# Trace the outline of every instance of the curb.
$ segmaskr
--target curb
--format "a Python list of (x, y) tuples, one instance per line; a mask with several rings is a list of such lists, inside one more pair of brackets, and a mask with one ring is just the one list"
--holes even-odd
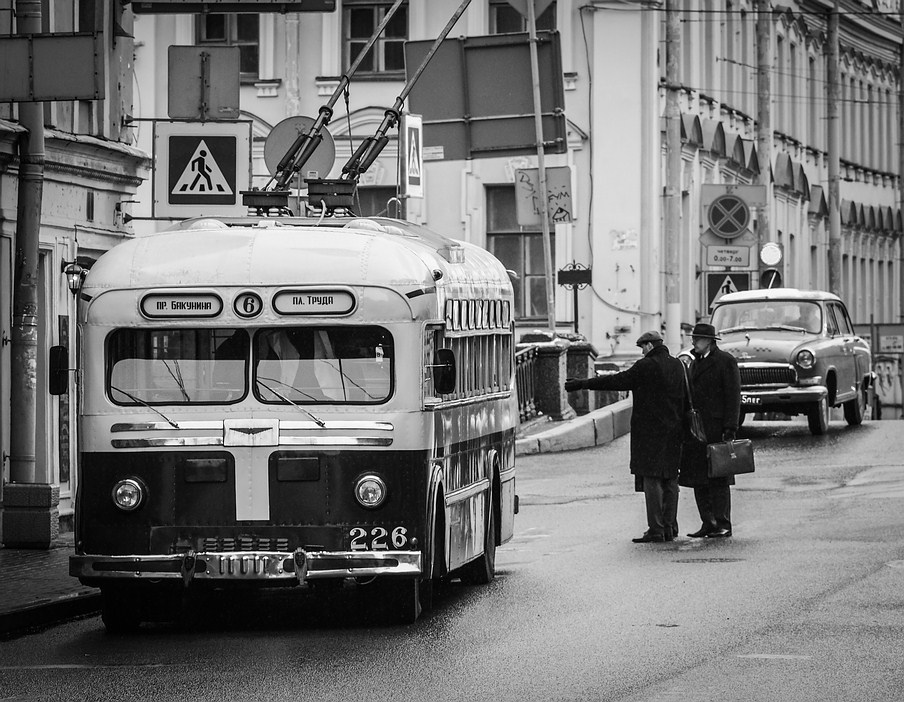
[(574, 450), (606, 444), (630, 431), (630, 421), (633, 404), (632, 399), (628, 398), (599, 409), (531, 436), (516, 440), (515, 445), (516, 455), (526, 455)]
[(82, 616), (100, 613), (102, 600), (100, 590), (92, 589), (77, 592), (53, 599), (41, 600), (32, 605), (12, 611), (0, 613), (0, 638), (12, 638), (26, 633), (30, 630), (41, 628), (60, 623)]

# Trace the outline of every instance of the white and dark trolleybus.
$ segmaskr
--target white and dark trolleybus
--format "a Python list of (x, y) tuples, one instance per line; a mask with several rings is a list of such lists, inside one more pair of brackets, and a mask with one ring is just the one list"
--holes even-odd
[(294, 585), (317, 590), (318, 583), (355, 583), (372, 588), (374, 604), (409, 622), (430, 606), (434, 582), (447, 577), (482, 584), (494, 578), (496, 547), (512, 537), (515, 511), (514, 437), (518, 416), (513, 364), (512, 286), (503, 264), (481, 248), (441, 236), (423, 227), (387, 218), (329, 218), (193, 219), (164, 232), (123, 243), (99, 258), (84, 281), (79, 300), (77, 372), (67, 381), (66, 352), (58, 348), (51, 365), (53, 392), (77, 385), (79, 416), (78, 488), (71, 574), (103, 592), (103, 620), (108, 630), (129, 630), (150, 619), (169, 618), (187, 589)]

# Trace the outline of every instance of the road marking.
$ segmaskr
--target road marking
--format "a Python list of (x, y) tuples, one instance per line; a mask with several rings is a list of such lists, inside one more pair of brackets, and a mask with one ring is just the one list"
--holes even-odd
[(135, 668), (157, 668), (181, 666), (186, 665), (182, 663), (175, 663), (171, 664), (163, 663), (141, 663), (133, 664), (129, 663), (115, 664), (93, 664), (86, 663), (82, 664), (53, 664), (31, 665), (7, 666), (0, 666), (0, 671), (48, 670), (92, 669), (112, 669)]
[(811, 660), (813, 656), (805, 655), (783, 654), (742, 654), (737, 656), (737, 658), (775, 660)]

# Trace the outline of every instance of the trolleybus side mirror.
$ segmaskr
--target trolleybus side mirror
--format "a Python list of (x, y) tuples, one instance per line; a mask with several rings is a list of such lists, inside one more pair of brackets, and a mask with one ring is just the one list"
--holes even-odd
[(456, 384), (456, 377), (455, 354), (451, 349), (443, 349), (436, 350), (436, 355), (434, 367), (434, 389), (437, 394), (448, 394), (454, 391)]
[(69, 356), (67, 347), (58, 345), (50, 348), (49, 357), (49, 377), (48, 381), (49, 391), (50, 395), (62, 395), (68, 393)]

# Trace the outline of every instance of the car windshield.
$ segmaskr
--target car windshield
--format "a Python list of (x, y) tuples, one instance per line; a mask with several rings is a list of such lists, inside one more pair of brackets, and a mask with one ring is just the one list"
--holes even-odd
[(720, 304), (713, 312), (712, 323), (718, 333), (736, 331), (774, 329), (817, 334), (821, 332), (823, 325), (821, 307), (813, 301), (794, 300), (762, 300), (758, 301)]
[(286, 404), (338, 403), (378, 403), (387, 400), (392, 390), (394, 351), (391, 334), (383, 328), (374, 326), (298, 326), (251, 330), (232, 328), (206, 329), (119, 329), (109, 336), (107, 348), (108, 393), (113, 402), (122, 405), (228, 404), (238, 402), (248, 395), (249, 365), (253, 365), (254, 395), (263, 403)]

